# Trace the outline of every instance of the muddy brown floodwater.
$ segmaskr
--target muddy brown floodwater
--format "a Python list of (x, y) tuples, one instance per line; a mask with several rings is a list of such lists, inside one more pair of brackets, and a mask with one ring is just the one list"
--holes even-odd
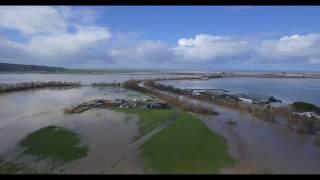
[(72, 162), (56, 170), (54, 173), (125, 173), (143, 173), (142, 165), (138, 158), (139, 154), (138, 143), (131, 143), (131, 138), (137, 134), (138, 128), (136, 124), (137, 120), (132, 116), (130, 121), (126, 114), (104, 109), (95, 109), (78, 114), (63, 114), (63, 109), (67, 107), (98, 98), (112, 99), (121, 98), (140, 98), (144, 97), (143, 95), (125, 90), (118, 87), (95, 88), (91, 87), (80, 87), (82, 88), (62, 89), (45, 89), (15, 92), (0, 95), (0, 129), (0, 140), (1, 144), (0, 149), (0, 156), (2, 157), (14, 150), (18, 144), (26, 135), (43, 127), (51, 125), (57, 125), (67, 128), (80, 134), (83, 141), (89, 148), (88, 156)]
[(131, 143), (131, 138), (136, 135), (138, 128), (136, 124), (136, 120), (125, 121), (127, 115), (122, 113), (115, 112), (110, 110), (101, 109), (99, 110), (92, 110), (84, 112), (80, 114), (71, 114), (64, 126), (79, 132), (83, 137), (84, 143), (88, 144), (89, 148), (89, 153), (85, 158), (75, 161), (66, 167), (63, 173), (74, 173), (78, 174), (85, 173), (85, 174), (90, 173), (96, 174), (107, 173), (140, 173), (144, 172), (140, 169), (138, 156), (139, 152), (138, 147), (135, 143)]
[[(216, 106), (215, 108), (220, 114), (217, 116), (202, 116), (201, 118), (206, 125), (215, 132), (221, 135), (227, 139), (229, 146), (229, 153), (236, 158), (238, 162), (235, 167), (228, 169), (224, 169), (221, 173), (288, 173), (292, 174), (297, 173), (320, 173), (320, 147), (313, 145), (313, 136), (309, 135), (303, 135), (271, 123), (256, 118), (248, 114), (243, 114), (233, 110)], [(225, 123), (231, 120), (237, 123), (232, 125)]]

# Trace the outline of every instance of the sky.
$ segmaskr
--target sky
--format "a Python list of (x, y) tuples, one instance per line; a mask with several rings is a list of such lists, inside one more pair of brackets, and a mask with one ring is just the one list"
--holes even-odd
[(219, 70), (256, 70), (271, 71), (275, 70), (288, 71), (320, 71), (320, 24), (317, 20), (320, 16), (320, 6), (0, 6), (0, 62), (54, 66), (73, 68), (131, 68)]

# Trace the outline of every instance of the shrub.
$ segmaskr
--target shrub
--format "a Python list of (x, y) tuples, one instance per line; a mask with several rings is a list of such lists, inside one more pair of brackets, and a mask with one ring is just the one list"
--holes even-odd
[(313, 104), (302, 102), (295, 102), (292, 104), (292, 108), (296, 111), (308, 112), (306, 111), (310, 112), (314, 112), (320, 114), (320, 108)]

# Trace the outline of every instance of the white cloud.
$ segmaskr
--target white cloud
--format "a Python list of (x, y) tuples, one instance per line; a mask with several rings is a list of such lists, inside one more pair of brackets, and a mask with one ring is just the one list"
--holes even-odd
[(121, 47), (110, 49), (109, 58), (113, 59), (114, 62), (124, 64), (137, 65), (135, 64), (142, 65), (147, 64), (161, 66), (172, 64), (173, 65), (180, 65), (182, 66), (190, 64), (206, 62), (211, 62), (220, 61), (217, 63), (223, 63), (236, 60), (245, 56), (248, 56), (249, 50), (249, 43), (246, 41), (236, 39), (222, 36), (215, 36), (204, 34), (195, 35), (195, 38), (181, 38), (177, 43), (178, 45), (174, 47), (170, 47), (166, 44), (160, 41), (141, 40), (135, 43), (131, 43), (125, 47)]
[[(26, 35), (27, 41), (22, 43), (20, 42), (15, 42), (5, 38), (0, 39), (0, 57), (3, 61), (7, 60), (11, 62), (29, 64), (67, 65), (70, 63), (77, 63), (81, 64), (86, 63), (90, 64), (90, 61), (97, 61), (95, 49), (99, 49), (104, 43), (108, 42), (111, 37), (111, 33), (107, 28), (93, 25), (83, 25), (82, 23), (89, 20), (83, 20), (82, 15), (89, 14), (94, 14), (89, 8), (76, 10), (69, 7), (56, 7), (38, 6), (40, 7), (26, 6), (17, 7), (11, 6), (6, 7), (0, 7), (0, 28), (15, 30), (25, 35)], [(74, 30), (70, 33), (67, 29), (72, 26)]]
[(245, 55), (248, 54), (249, 48), (249, 44), (247, 41), (239, 40), (227, 37), (221, 36), (214, 36), (206, 34), (200, 34), (192, 38), (187, 39), (183, 38), (178, 41), (178, 45), (174, 48), (176, 55), (181, 57), (187, 61), (213, 61), (221, 59), (228, 59), (232, 60)]
[(25, 58), (27, 57), (27, 53), (24, 50), (23, 46), (22, 46), (18, 43), (13, 42), (8, 40), (4, 38), (0, 38), (0, 61), (2, 62), (6, 62), (17, 63), (21, 62), (21, 58)]
[[(43, 6), (4, 6), (0, 8), (0, 27), (13, 30), (16, 30), (23, 33), (27, 35), (39, 33), (65, 32), (67, 29), (66, 14), (60, 13), (60, 11), (55, 8), (51, 7)], [(63, 9), (59, 9), (64, 13)]]
[(164, 43), (160, 41), (142, 41), (135, 44), (134, 44), (130, 47), (113, 49), (110, 51), (110, 55), (117, 61), (136, 63), (161, 63), (173, 60), (173, 53), (172, 53), (170, 48)]
[(90, 63), (90, 59), (87, 58), (91, 56), (91, 51), (107, 42), (111, 38), (111, 34), (106, 28), (96, 27), (79, 27), (76, 33), (57, 33), (45, 36), (36, 36), (31, 39), (29, 43), (18, 43), (10, 41), (3, 39), (0, 40), (0, 58), (5, 59), (13, 59), (9, 62), (29, 64), (61, 64), (66, 65), (69, 63), (83, 63), (85, 62)]
[(258, 61), (262, 61), (265, 63), (277, 63), (286, 62), (305, 63), (309, 63), (313, 64), (319, 62), (320, 56), (320, 34), (312, 33), (313, 34), (299, 35), (298, 34), (294, 35), (281, 37), (280, 39), (276, 40), (263, 40), (255, 52), (256, 57), (255, 57)]
[(78, 65), (82, 67), (89, 65), (94, 64), (100, 67), (104, 64), (110, 66), (114, 65), (135, 66), (158, 66), (165, 64), (169, 67), (177, 65), (185, 66), (192, 66), (198, 64), (223, 64), (232, 63), (236, 61), (246, 63), (260, 63), (278, 64), (284, 62), (318, 65), (320, 64), (320, 34), (316, 33), (310, 34), (285, 36), (278, 39), (256, 39), (254, 40), (242, 37), (241, 39), (234, 36), (216, 36), (208, 34), (199, 34), (192, 37), (182, 38), (177, 40), (177, 45), (171, 47), (164, 42), (152, 40), (145, 40), (141, 39), (141, 35), (134, 32), (117, 32), (111, 41), (112, 33), (108, 28), (96, 25), (96, 21), (99, 14), (95, 8), (52, 7), (42, 6), (23, 6), (19, 7), (9, 6), (4, 7), (0, 7), (0, 29), (5, 29), (9, 31), (14, 30), (24, 35), (26, 41), (22, 42), (15, 41), (6, 37), (1, 37), (8, 31), (3, 31), (0, 35), (0, 61), (13, 63), (36, 64), (62, 66), (73, 66)]
[(320, 64), (320, 58), (312, 58), (308, 60), (307, 63), (310, 64)]
[(79, 27), (76, 33), (57, 33), (47, 36), (39, 36), (32, 38), (30, 43), (26, 44), (25, 47), (29, 53), (35, 56), (42, 57), (60, 57), (73, 55), (81, 52), (84, 50), (88, 50), (91, 48), (97, 47), (100, 44), (110, 39), (111, 34), (106, 28), (98, 27)]
[(91, 7), (80, 6), (75, 9), (73, 9), (73, 19), (77, 20), (82, 23), (88, 24), (95, 23), (99, 15), (99, 12)]
[(241, 11), (251, 9), (255, 7), (253, 6), (227, 6), (223, 8), (228, 12), (240, 12)]

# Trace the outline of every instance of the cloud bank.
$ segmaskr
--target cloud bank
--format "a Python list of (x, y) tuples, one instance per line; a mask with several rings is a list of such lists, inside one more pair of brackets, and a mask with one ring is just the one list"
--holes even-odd
[(200, 34), (192, 38), (181, 38), (178, 42), (177, 46), (174, 49), (177, 56), (181, 56), (182, 61), (198, 61), (196, 62), (203, 61), (203, 62), (210, 61), (215, 61), (231, 59), (235, 59), (247, 55), (249, 51), (249, 43), (246, 41), (233, 39), (228, 37), (208, 35), (209, 34)]
[[(0, 62), (49, 65), (72, 67), (97, 67), (101, 68), (116, 67), (151, 67), (155, 68), (168, 67), (185, 67), (189, 65), (191, 67), (195, 64), (208, 64), (213, 66), (218, 64), (239, 63), (266, 64), (282, 64), (291, 63), (304, 65), (308, 64), (315, 65), (320, 65), (320, 33), (300, 34), (296, 34), (270, 39), (263, 39), (256, 42), (237, 36), (225, 36), (199, 33), (191, 37), (182, 37), (176, 40), (176, 44), (169, 46), (167, 43), (160, 40), (146, 40), (142, 38), (130, 38), (130, 33), (120, 33), (115, 37), (111, 29), (95, 22), (100, 17), (94, 9), (86, 8), (60, 7), (50, 7), (46, 6), (36, 7), (28, 6), (22, 7), (7, 6), (5, 7), (0, 7)], [(19, 34), (24, 41), (20, 41), (8, 35), (13, 32)]]
[(257, 49), (256, 53), (259, 60), (263, 60), (265, 64), (266, 63), (276, 63), (287, 62), (316, 64), (320, 63), (320, 34), (314, 33), (310, 34), (302, 35), (297, 34), (289, 36), (285, 36), (275, 40), (263, 40)]

